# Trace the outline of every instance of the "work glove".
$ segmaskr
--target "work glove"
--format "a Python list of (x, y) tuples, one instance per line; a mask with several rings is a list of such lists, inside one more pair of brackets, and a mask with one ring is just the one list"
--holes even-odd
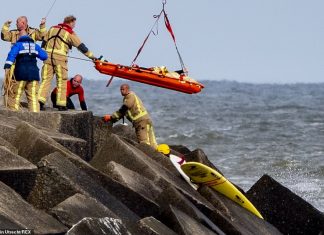
[(105, 115), (104, 115), (102, 119), (104, 122), (108, 122), (112, 120), (112, 119), (111, 115), (107, 114)]
[(10, 69), (11, 68), (11, 64), (7, 64), (7, 63), (4, 65), (4, 69)]
[(105, 59), (104, 58), (102, 55), (97, 59), (100, 60), (102, 62), (109, 62)]

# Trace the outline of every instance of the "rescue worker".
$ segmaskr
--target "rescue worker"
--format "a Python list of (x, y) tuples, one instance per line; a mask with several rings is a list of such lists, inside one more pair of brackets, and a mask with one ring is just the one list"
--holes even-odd
[(76, 18), (73, 16), (68, 16), (64, 18), (64, 22), (55, 26), (51, 27), (44, 38), (43, 45), (48, 55), (48, 59), (44, 63), (42, 69), (42, 82), (40, 86), (39, 95), (38, 99), (40, 103), (41, 110), (44, 110), (44, 105), (45, 105), (53, 76), (56, 75), (56, 85), (57, 89), (56, 104), (60, 111), (67, 110), (66, 105), (66, 90), (67, 86), (68, 74), (67, 58), (69, 50), (75, 47), (81, 52), (89, 58), (93, 60), (97, 58), (93, 54), (85, 45), (79, 38), (73, 30), (75, 26), (76, 22)]
[(139, 143), (145, 143), (156, 149), (157, 145), (153, 128), (153, 124), (149, 115), (141, 100), (134, 92), (130, 91), (130, 88), (128, 84), (122, 84), (120, 88), (121, 95), (124, 97), (123, 104), (119, 110), (115, 112), (111, 115), (105, 115), (102, 119), (106, 122), (110, 121), (114, 123), (122, 118), (122, 117), (126, 116), (129, 121), (132, 122), (133, 126), (135, 129), (136, 135)]
[[(19, 16), (16, 21), (16, 25), (17, 29), (11, 30), (10, 31), (11, 20), (6, 21), (3, 26), (1, 32), (1, 39), (5, 41), (11, 42), (12, 45), (17, 42), (20, 36), (19, 37), (19, 32), (22, 30), (26, 31), (27, 34), (35, 41), (42, 41), (44, 36), (46, 35), (46, 25), (45, 27), (46, 19), (42, 18), (39, 28), (40, 29), (33, 28), (28, 26), (28, 20), (26, 16)], [(4, 92), (7, 96), (10, 92), (11, 91), (7, 90), (8, 87), (4, 84), (10, 84), (14, 69), (14, 65), (12, 65), (11, 68), (10, 72), (6, 77), (6, 78), (3, 82), (3, 86)], [(5, 98), (8, 100), (8, 97)]]
[(9, 53), (4, 66), (6, 78), (10, 72), (10, 69), (15, 61), (15, 67), (13, 72), (12, 89), (9, 93), (7, 99), (6, 103), (8, 108), (12, 110), (20, 110), (20, 101), (23, 91), (25, 90), (26, 95), (28, 103), (28, 107), (29, 111), (34, 112), (39, 112), (39, 106), (37, 94), (38, 90), (38, 86), (40, 78), (39, 73), (39, 69), (37, 66), (37, 62), (36, 57), (42, 60), (47, 60), (47, 54), (39, 45), (35, 44), (33, 39), (27, 35), (27, 30), (19, 30), (19, 36), (20, 36), (18, 40), (12, 47)]
[(3, 26), (1, 32), (1, 39), (5, 41), (11, 42), (13, 44), (17, 42), (19, 38), (19, 33), (21, 30), (25, 30), (28, 35), (35, 41), (42, 41), (44, 37), (46, 34), (46, 25), (45, 27), (46, 19), (42, 18), (39, 28), (40, 29), (33, 28), (28, 26), (28, 20), (26, 16), (21, 16), (17, 18), (16, 23), (17, 29), (11, 30), (9, 30), (12, 21), (10, 20), (6, 21)]
[[(75, 109), (75, 107), (70, 97), (76, 94), (78, 95), (79, 100), (81, 109), (83, 110), (87, 110), (87, 106), (85, 100), (84, 94), (84, 90), (81, 84), (82, 84), (83, 77), (79, 74), (77, 74), (67, 82), (67, 94), (66, 92), (67, 100), (67, 108), (70, 109)], [(57, 88), (55, 87), (52, 92), (51, 94), (51, 98), (53, 105), (54, 108), (57, 108), (56, 102), (57, 92)]]

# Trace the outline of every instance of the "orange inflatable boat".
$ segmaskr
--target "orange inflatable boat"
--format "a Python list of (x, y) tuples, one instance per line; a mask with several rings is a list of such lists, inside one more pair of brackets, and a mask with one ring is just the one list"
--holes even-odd
[(202, 84), (189, 77), (185, 76), (184, 74), (180, 74), (176, 72), (171, 72), (167, 71), (165, 67), (141, 68), (143, 67), (133, 66), (134, 67), (110, 63), (97, 60), (95, 63), (95, 68), (101, 73), (122, 78), (151, 85), (169, 89), (189, 94), (199, 93), (204, 87)]

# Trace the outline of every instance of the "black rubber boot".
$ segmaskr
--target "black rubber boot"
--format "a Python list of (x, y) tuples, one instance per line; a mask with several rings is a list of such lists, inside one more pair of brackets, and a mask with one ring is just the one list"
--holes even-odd
[(66, 106), (58, 106), (58, 111), (67, 111), (68, 110)]
[(46, 110), (45, 105), (44, 103), (40, 102), (39, 101), (40, 109), (41, 111), (45, 111)]

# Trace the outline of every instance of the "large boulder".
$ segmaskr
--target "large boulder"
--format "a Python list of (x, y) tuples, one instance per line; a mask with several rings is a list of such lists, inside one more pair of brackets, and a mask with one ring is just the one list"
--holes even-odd
[(199, 222), (194, 219), (189, 215), (177, 209), (172, 206), (170, 206), (169, 220), (169, 224), (172, 229), (179, 234), (184, 235), (195, 235), (200, 234), (209, 235), (213, 235), (217, 234), (222, 235), (226, 235), (222, 232), (217, 233), (213, 231), (212, 231)]
[(0, 182), (0, 222), (1, 228), (24, 228), (33, 229), (35, 234), (59, 234), (63, 233), (67, 231), (66, 227), (51, 216), (42, 211), (36, 209), (29, 204), (19, 195), (13, 190), (2, 182)]
[[(48, 131), (48, 133), (61, 133), (78, 138), (85, 141), (81, 143), (80, 147), (84, 151), (76, 153), (78, 154), (82, 153), (81, 156), (89, 161), (93, 154), (93, 127), (92, 129), (93, 121), (93, 117), (92, 112), (80, 111), (71, 111), (67, 112), (49, 111), (36, 113), (30, 112), (23, 110), (19, 112), (8, 110), (9, 109), (0, 108), (0, 129), (9, 128), (1, 124), (1, 119), (10, 120), (13, 116), (20, 123), (21, 121), (25, 121), (39, 129), (43, 129)], [(5, 139), (12, 143), (11, 138), (7, 139), (1, 135)], [(75, 151), (78, 147), (74, 147)]]
[(106, 217), (102, 218), (94, 218), (86, 217), (88, 218), (84, 218), (72, 227), (66, 234), (67, 235), (131, 235), (129, 231), (126, 228), (122, 221), (118, 219)]
[(136, 192), (142, 197), (140, 201), (134, 201), (129, 198), (125, 199), (123, 203), (130, 208), (141, 217), (150, 216), (150, 215), (157, 216), (159, 215), (160, 208), (156, 202), (155, 204), (155, 200), (162, 191), (162, 189), (156, 186), (153, 182), (137, 173), (128, 169), (117, 163), (111, 161), (107, 166), (107, 170), (106, 172), (110, 177)]
[(315, 208), (290, 190), (285, 187), (268, 175), (263, 175), (251, 188), (247, 193), (254, 205), (258, 207), (264, 218), (279, 229), (284, 234), (323, 234), (324, 232), (324, 214)]
[(207, 186), (203, 186), (199, 188), (199, 192), (218, 210), (216, 211), (204, 211), (207, 216), (213, 221), (218, 221), (217, 225), (227, 234), (271, 234), (273, 235), (277, 234), (281, 234), (276, 228), (265, 220), (261, 219), (247, 210), (223, 195)]
[(50, 210), (50, 213), (62, 223), (68, 227), (72, 227), (73, 225), (77, 223), (81, 220), (86, 217), (94, 217), (99, 218), (108, 217), (117, 219), (121, 219), (117, 215), (110, 210), (101, 203), (95, 199), (78, 193), (68, 198), (64, 201), (60, 203)]
[(18, 149), (13, 145), (9, 142), (1, 137), (0, 138), (0, 146), (4, 146), (5, 147), (11, 152), (15, 154), (18, 154)]
[(139, 227), (141, 231), (141, 234), (146, 235), (176, 235), (176, 233), (158, 220), (153, 217), (145, 217), (138, 222)]
[(200, 204), (200, 205), (208, 207), (212, 205), (207, 201), (184, 180), (178, 175), (175, 175), (165, 168), (141, 151), (132, 145), (126, 142), (115, 134), (111, 134), (107, 139), (105, 143), (90, 162), (90, 164), (99, 170), (103, 172), (108, 172), (107, 164), (111, 161), (113, 161), (153, 181), (156, 185), (164, 190), (166, 188), (171, 184), (192, 201), (196, 206)]
[(119, 217), (127, 225), (129, 229), (136, 228), (135, 224), (139, 218), (137, 215), (130, 210), (122, 203), (86, 173), (69, 161), (68, 158), (61, 153), (55, 152), (43, 158), (38, 164), (39, 169), (34, 187), (27, 200), (36, 207), (42, 209), (48, 210), (69, 197), (77, 193), (83, 194), (83, 195), (94, 198), (100, 202)]
[(37, 170), (36, 166), (17, 154), (13, 153), (3, 146), (0, 146), (0, 181), (5, 183), (19, 193), (22, 197), (26, 198), (31, 190), (34, 184), (35, 179)]

